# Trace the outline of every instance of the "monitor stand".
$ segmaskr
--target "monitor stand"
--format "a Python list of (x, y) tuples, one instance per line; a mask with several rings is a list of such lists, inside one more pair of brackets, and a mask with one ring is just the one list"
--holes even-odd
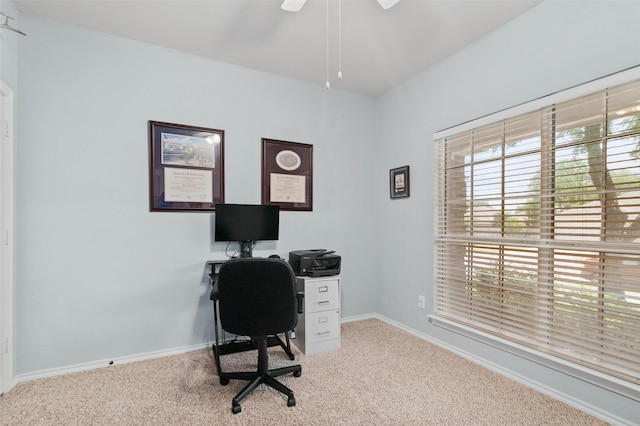
[(248, 258), (252, 257), (252, 250), (254, 242), (252, 241), (241, 241), (239, 242), (240, 248), (240, 257), (243, 258)]

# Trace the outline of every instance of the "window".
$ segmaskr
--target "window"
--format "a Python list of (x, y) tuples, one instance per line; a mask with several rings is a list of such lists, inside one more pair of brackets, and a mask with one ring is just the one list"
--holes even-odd
[(640, 79), (566, 101), (544, 105), (532, 111), (509, 117), (509, 111), (501, 113), (502, 119), (477, 125), (472, 124), (436, 135), (437, 153), (437, 199), (434, 308), (435, 315), (500, 337), (636, 384), (640, 384)]

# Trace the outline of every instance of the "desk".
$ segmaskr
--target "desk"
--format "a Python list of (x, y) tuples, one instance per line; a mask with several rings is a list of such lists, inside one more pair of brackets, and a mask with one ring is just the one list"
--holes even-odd
[[(219, 376), (221, 372), (220, 356), (233, 353), (257, 349), (251, 340), (235, 341), (228, 342), (219, 340), (218, 319), (218, 292), (216, 284), (218, 275), (220, 268), (227, 260), (213, 260), (206, 262), (206, 267), (208, 271), (211, 286), (210, 299), (213, 303), (214, 317), (214, 324), (215, 342), (212, 346), (212, 349), (218, 373)], [(268, 346), (281, 346), (290, 359), (294, 360), (295, 357), (291, 349), (289, 332), (285, 333), (286, 344), (279, 336), (270, 336), (267, 342)]]

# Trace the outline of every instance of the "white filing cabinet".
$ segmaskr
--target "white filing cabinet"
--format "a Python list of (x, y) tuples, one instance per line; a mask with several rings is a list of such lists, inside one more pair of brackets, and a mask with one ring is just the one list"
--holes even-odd
[(334, 350), (340, 348), (341, 342), (340, 288), (341, 281), (339, 276), (313, 278), (309, 277), (297, 277), (298, 291), (304, 293), (304, 300), (303, 313), (298, 315), (298, 323), (295, 329), (295, 338), (294, 343), (305, 355)]

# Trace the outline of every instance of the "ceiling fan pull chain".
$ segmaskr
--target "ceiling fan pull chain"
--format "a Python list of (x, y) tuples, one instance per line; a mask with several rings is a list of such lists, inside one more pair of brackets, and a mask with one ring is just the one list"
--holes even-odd
[(329, 72), (329, 0), (326, 0), (326, 82), (325, 86), (327, 90), (330, 89)]
[(341, 6), (342, 0), (338, 0), (338, 16), (339, 20), (338, 35), (338, 51), (339, 49), (338, 56), (338, 79), (341, 80), (342, 78), (341, 64), (342, 52), (342, 25), (341, 10)]

